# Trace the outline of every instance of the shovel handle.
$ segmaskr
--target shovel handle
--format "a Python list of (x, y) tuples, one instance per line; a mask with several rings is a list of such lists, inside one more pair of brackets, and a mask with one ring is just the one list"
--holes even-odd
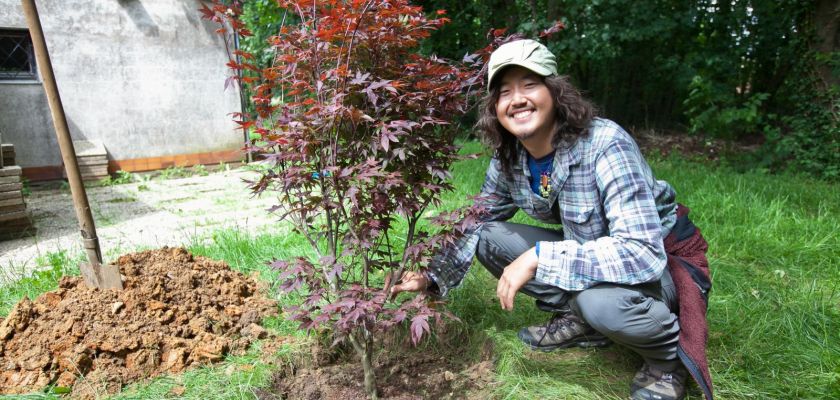
[[(85, 189), (80, 175), (74, 148), (53, 71), (37, 10), (34, 0), (21, 0), (32, 40), (38, 68), (43, 81), (45, 91), (48, 101), (63, 161), (67, 174), (76, 213), (89, 259), (92, 265), (100, 265), (102, 260), (94, 223)], [(88, 249), (88, 243), (95, 248)]]

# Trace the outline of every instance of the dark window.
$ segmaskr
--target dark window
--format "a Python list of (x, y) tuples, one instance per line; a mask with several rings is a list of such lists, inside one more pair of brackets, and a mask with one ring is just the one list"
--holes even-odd
[(0, 80), (32, 80), (37, 78), (34, 52), (31, 39), (28, 31), (22, 30), (0, 29)]

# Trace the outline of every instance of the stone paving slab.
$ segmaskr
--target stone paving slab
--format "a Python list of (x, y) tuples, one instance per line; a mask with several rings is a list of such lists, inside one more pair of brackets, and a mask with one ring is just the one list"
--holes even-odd
[[(265, 211), (274, 203), (271, 196), (253, 197), (242, 179), (254, 179), (257, 174), (244, 168), (213, 172), (208, 175), (166, 180), (157, 179), (120, 185), (86, 188), (105, 262), (124, 253), (144, 248), (187, 245), (206, 238), (211, 232), (225, 228), (236, 228), (253, 234), (277, 224), (276, 217)], [(0, 241), (0, 285), (20, 278), (43, 266), (48, 253), (65, 250), (71, 255), (83, 254), (79, 229), (69, 189), (65, 187), (42, 190), (35, 189), (26, 199), (27, 208), (37, 229), (37, 235), (14, 240)]]

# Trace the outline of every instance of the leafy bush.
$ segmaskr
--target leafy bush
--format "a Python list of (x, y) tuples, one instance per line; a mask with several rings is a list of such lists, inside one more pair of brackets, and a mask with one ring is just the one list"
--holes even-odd
[(746, 135), (760, 131), (765, 121), (762, 105), (770, 96), (766, 93), (754, 93), (741, 100), (734, 91), (728, 93), (699, 75), (694, 77), (689, 87), (689, 96), (684, 102), (690, 126), (689, 131), (695, 134), (699, 133), (727, 139), (736, 139)]
[(815, 78), (808, 73), (788, 83), (791, 93), (789, 106), (792, 112), (780, 118), (778, 123), (768, 128), (766, 132), (767, 142), (763, 150), (762, 166), (782, 170), (788, 170), (805, 173), (825, 179), (836, 181), (840, 180), (840, 99), (840, 89), (837, 85), (821, 90)]
[[(241, 127), (259, 135), (248, 150), (262, 153), (269, 167), (260, 169), (261, 177), (250, 184), (254, 193), (274, 192), (281, 203), (271, 209), (293, 223), (297, 232), (308, 240), (314, 253), (272, 263), (279, 270), (282, 290), (300, 292), (304, 301), (286, 312), (305, 330), (330, 330), (337, 341), (348, 340), (361, 358), (365, 373), (365, 389), (371, 397), (377, 397), (371, 361), (375, 334), (409, 323), (412, 342), (417, 343), (431, 328), (430, 323), (445, 314), (423, 295), (388, 301), (389, 285), (379, 286), (384, 272), (396, 277), (425, 265), (433, 254), (475, 221), (474, 210), (443, 213), (430, 219), (444, 230), (433, 236), (423, 217), (429, 207), (439, 204), (441, 193), (452, 189), (448, 169), (459, 157), (452, 140), (454, 132), (448, 121), (465, 111), (470, 93), (481, 89), (481, 57), (466, 57), (463, 66), (432, 56), (422, 56), (413, 51), (426, 36), (449, 20), (444, 17), (427, 18), (420, 7), (410, 6), (406, 0), (342, 1), (289, 0), (278, 3), (298, 22), (281, 27), (278, 35), (268, 39), (274, 60), (271, 67), (259, 68), (254, 55), (244, 51), (234, 52), (241, 62), (232, 59), (228, 65), (236, 71), (251, 71), (241, 79), (252, 85), (256, 115), (238, 120)], [(238, 17), (242, 10), (217, 3), (202, 10), (205, 18), (222, 23), (244, 38), (250, 34)]]

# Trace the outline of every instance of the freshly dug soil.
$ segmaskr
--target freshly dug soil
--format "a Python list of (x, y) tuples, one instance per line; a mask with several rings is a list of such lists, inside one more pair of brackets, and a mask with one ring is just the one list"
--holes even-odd
[(243, 353), (253, 340), (267, 336), (267, 332), (258, 325), (263, 318), (278, 314), (275, 302), (264, 297), (262, 288), (252, 279), (232, 270), (224, 263), (192, 255), (183, 248), (166, 248), (124, 255), (116, 263), (125, 279), (123, 291), (91, 289), (78, 277), (63, 277), (57, 290), (43, 294), (34, 301), (23, 298), (0, 324), (0, 394), (18, 394), (40, 390), (49, 384), (72, 389), (72, 398), (93, 398), (118, 391), (122, 385), (165, 373), (177, 373), (193, 365), (221, 361), (225, 355)]
[[(452, 399), (485, 400), (494, 383), (492, 352), (488, 341), (479, 354), (467, 354), (469, 349), (458, 336), (450, 334), (433, 340), (437, 340), (432, 349), (407, 349), (410, 345), (404, 343), (395, 343), (392, 337), (374, 360), (378, 394), (381, 399), (399, 400)], [(270, 387), (257, 393), (260, 400), (317, 400), (321, 399), (340, 400), (367, 400), (363, 385), (364, 380), (362, 366), (352, 350), (346, 350), (344, 354), (336, 356), (334, 351), (316, 346), (312, 350), (311, 367), (299, 368), (305, 362), (297, 362), (282, 369), (274, 377)]]

